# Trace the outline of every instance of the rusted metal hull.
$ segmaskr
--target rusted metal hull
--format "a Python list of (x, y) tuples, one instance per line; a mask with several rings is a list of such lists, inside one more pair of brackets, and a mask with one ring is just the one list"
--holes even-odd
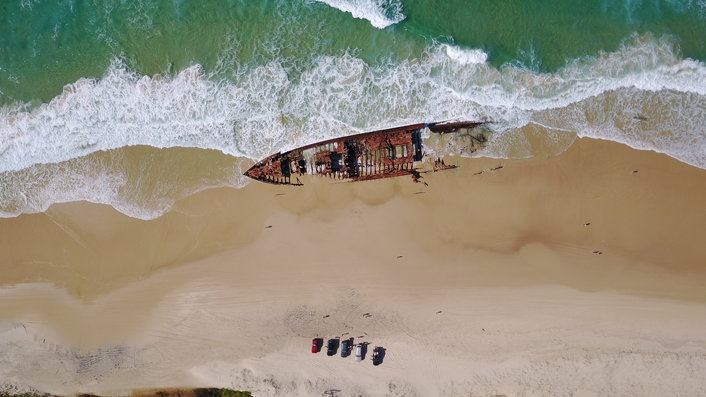
[[(258, 162), (245, 172), (246, 176), (264, 182), (273, 184), (302, 185), (298, 177), (304, 175), (316, 175), (340, 181), (361, 181), (408, 175), (418, 182), (420, 175), (419, 164), (424, 161), (423, 156), (422, 132), (425, 128), (440, 134), (456, 132), (462, 129), (471, 129), (488, 122), (473, 122), (465, 121), (445, 123), (422, 123), (342, 137), (311, 144), (283, 153), (276, 153)], [(433, 162), (433, 170), (450, 169), (456, 166), (444, 164), (440, 159)]]

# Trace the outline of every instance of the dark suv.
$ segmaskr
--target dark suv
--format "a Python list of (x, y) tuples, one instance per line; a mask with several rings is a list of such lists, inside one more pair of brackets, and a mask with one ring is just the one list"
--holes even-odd
[(384, 348), (377, 346), (379, 347), (375, 347), (373, 351), (372, 358), (373, 365), (377, 366), (377, 365), (381, 364), (383, 359), (384, 353)]
[(327, 356), (331, 356), (335, 355), (338, 345), (338, 339), (329, 339), (327, 345)]

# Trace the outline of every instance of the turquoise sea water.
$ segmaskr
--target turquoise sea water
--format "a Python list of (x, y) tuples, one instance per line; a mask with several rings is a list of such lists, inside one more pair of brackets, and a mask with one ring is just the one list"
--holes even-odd
[[(242, 186), (241, 167), (272, 152), (339, 135), (414, 122), (448, 119), (490, 119), (495, 121), (490, 148), (480, 155), (499, 157), (522, 157), (563, 151), (576, 135), (613, 140), (638, 148), (662, 152), (697, 167), (706, 168), (706, 0), (476, 1), (362, 0), (100, 1), (0, 1), (0, 216), (45, 210), (53, 202), (85, 199), (110, 204), (130, 215), (148, 219), (163, 213), (175, 199), (212, 185)], [(192, 178), (186, 186), (159, 186), (164, 157), (151, 149), (123, 154), (124, 148), (139, 145), (157, 148), (189, 147), (218, 150), (233, 158), (232, 176)], [(203, 150), (200, 175), (223, 159)], [(135, 181), (134, 164), (145, 168), (148, 182)], [(451, 147), (446, 154), (459, 154), (460, 149)]]

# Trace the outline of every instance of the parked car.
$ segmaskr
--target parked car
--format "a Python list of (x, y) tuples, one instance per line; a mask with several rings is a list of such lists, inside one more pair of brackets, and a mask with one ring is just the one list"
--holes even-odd
[(378, 346), (379, 347), (375, 347), (373, 351), (372, 356), (373, 365), (377, 366), (378, 365), (382, 363), (382, 359), (384, 354), (384, 350), (383, 348)]
[(363, 344), (360, 344), (356, 345), (355, 356), (356, 354), (356, 361), (362, 361), (363, 349)]
[(350, 340), (348, 339), (344, 340), (343, 339), (341, 346), (341, 357), (346, 357), (349, 355), (350, 347)]
[(332, 356), (335, 355), (338, 343), (338, 339), (330, 339), (328, 340), (327, 349), (327, 354), (328, 356)]
[(312, 341), (311, 352), (314, 353), (318, 353), (321, 349), (323, 343), (323, 339), (319, 338), (313, 338)]

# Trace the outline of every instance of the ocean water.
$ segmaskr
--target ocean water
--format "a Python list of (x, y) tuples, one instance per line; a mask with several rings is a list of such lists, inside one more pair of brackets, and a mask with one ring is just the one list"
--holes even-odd
[(0, 3), (0, 217), (45, 211), (52, 203), (82, 200), (108, 204), (130, 216), (150, 220), (168, 211), (176, 200), (212, 186), (242, 187), (249, 182), (241, 174), (253, 161), (275, 152), (327, 138), (409, 123), (455, 119), (492, 120), (491, 141), (484, 151), (471, 154), (452, 144), (442, 154), (518, 158), (561, 153), (578, 135), (621, 142), (641, 150), (657, 150), (692, 166), (706, 168), (706, 0), (589, 0), (581, 2), (511, 0), (507, 1), (335, 0), (241, 0), (219, 1), (149, 0), (83, 1), (7, 0)]

